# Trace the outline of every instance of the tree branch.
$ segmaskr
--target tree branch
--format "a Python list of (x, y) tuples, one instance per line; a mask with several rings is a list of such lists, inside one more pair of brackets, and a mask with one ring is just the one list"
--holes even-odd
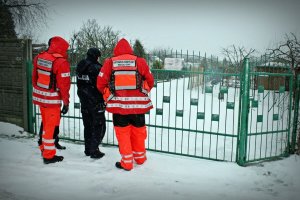
[(39, 6), (42, 4), (40, 3), (32, 3), (30, 4), (19, 4), (9, 5), (5, 5), (6, 7), (11, 8), (20, 8), (23, 7), (21, 8), (32, 7)]

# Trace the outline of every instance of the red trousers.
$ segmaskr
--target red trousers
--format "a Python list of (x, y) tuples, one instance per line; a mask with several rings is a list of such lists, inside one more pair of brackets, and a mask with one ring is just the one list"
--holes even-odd
[(133, 167), (133, 158), (137, 164), (142, 164), (147, 160), (146, 155), (145, 144), (145, 140), (147, 136), (146, 126), (140, 127), (136, 127), (132, 125), (127, 125), (129, 126), (122, 127), (114, 126), (119, 146), (119, 150), (122, 157), (121, 161), (121, 165), (124, 169), (131, 170)]
[(50, 107), (44, 107), (40, 106), (41, 116), (42, 114), (43, 129), (42, 140), (42, 144), (40, 148), (42, 152), (42, 156), (45, 158), (50, 159), (54, 157), (56, 153), (56, 150), (54, 142), (54, 131), (56, 126), (59, 126), (60, 122), (60, 107), (48, 108)]

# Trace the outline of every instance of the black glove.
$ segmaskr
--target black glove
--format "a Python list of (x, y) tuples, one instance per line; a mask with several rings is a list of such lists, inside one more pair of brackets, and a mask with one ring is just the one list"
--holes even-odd
[(63, 105), (63, 107), (61, 111), (61, 112), (64, 116), (68, 111), (69, 109), (69, 105)]
[(106, 108), (106, 106), (104, 102), (101, 102), (99, 105), (98, 110), (97, 108), (98, 112), (99, 113), (104, 113)]

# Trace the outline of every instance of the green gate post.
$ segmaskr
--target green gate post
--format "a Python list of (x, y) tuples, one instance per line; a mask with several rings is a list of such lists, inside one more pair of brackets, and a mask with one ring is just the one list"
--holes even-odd
[(32, 65), (32, 61), (30, 60), (28, 60), (26, 64), (27, 70), (27, 88), (28, 94), (27, 92), (28, 106), (28, 130), (30, 133), (34, 133), (34, 129), (33, 118), (36, 116), (33, 116), (33, 111), (32, 94), (32, 70), (33, 66)]
[(295, 82), (296, 86), (295, 96), (294, 103), (294, 115), (293, 124), (292, 139), (290, 152), (292, 153), (296, 152), (295, 151), (296, 142), (298, 119), (299, 112), (298, 114), (299, 109), (299, 105), (300, 87), (300, 75), (298, 75), (296, 83)]
[(243, 166), (245, 165), (246, 159), (247, 140), (248, 130), (248, 118), (249, 106), (249, 102), (250, 74), (249, 59), (245, 57), (244, 62), (243, 82), (242, 86), (243, 86), (242, 90), (241, 115), (241, 124), (239, 132), (238, 151), (238, 159), (237, 161), (238, 165)]

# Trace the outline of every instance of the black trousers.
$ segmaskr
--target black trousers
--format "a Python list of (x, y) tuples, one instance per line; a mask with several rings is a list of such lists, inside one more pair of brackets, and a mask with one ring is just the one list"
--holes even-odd
[(130, 125), (132, 125), (136, 127), (141, 127), (145, 126), (145, 114), (131, 114), (127, 115), (113, 114), (113, 122), (114, 126), (120, 127), (124, 127)]
[(81, 110), (84, 127), (85, 152), (86, 151), (92, 153), (96, 151), (101, 143), (105, 135), (106, 129), (106, 127), (105, 110), (100, 110), (96, 107), (86, 106), (82, 105)]
[[(54, 142), (56, 146), (59, 142), (59, 136), (58, 138), (59, 130), (59, 126), (56, 126), (54, 132), (53, 139), (55, 139), (55, 142)], [(38, 143), (39, 146), (42, 145), (42, 140), (43, 126), (43, 122), (41, 122), (39, 134), (39, 138)]]

